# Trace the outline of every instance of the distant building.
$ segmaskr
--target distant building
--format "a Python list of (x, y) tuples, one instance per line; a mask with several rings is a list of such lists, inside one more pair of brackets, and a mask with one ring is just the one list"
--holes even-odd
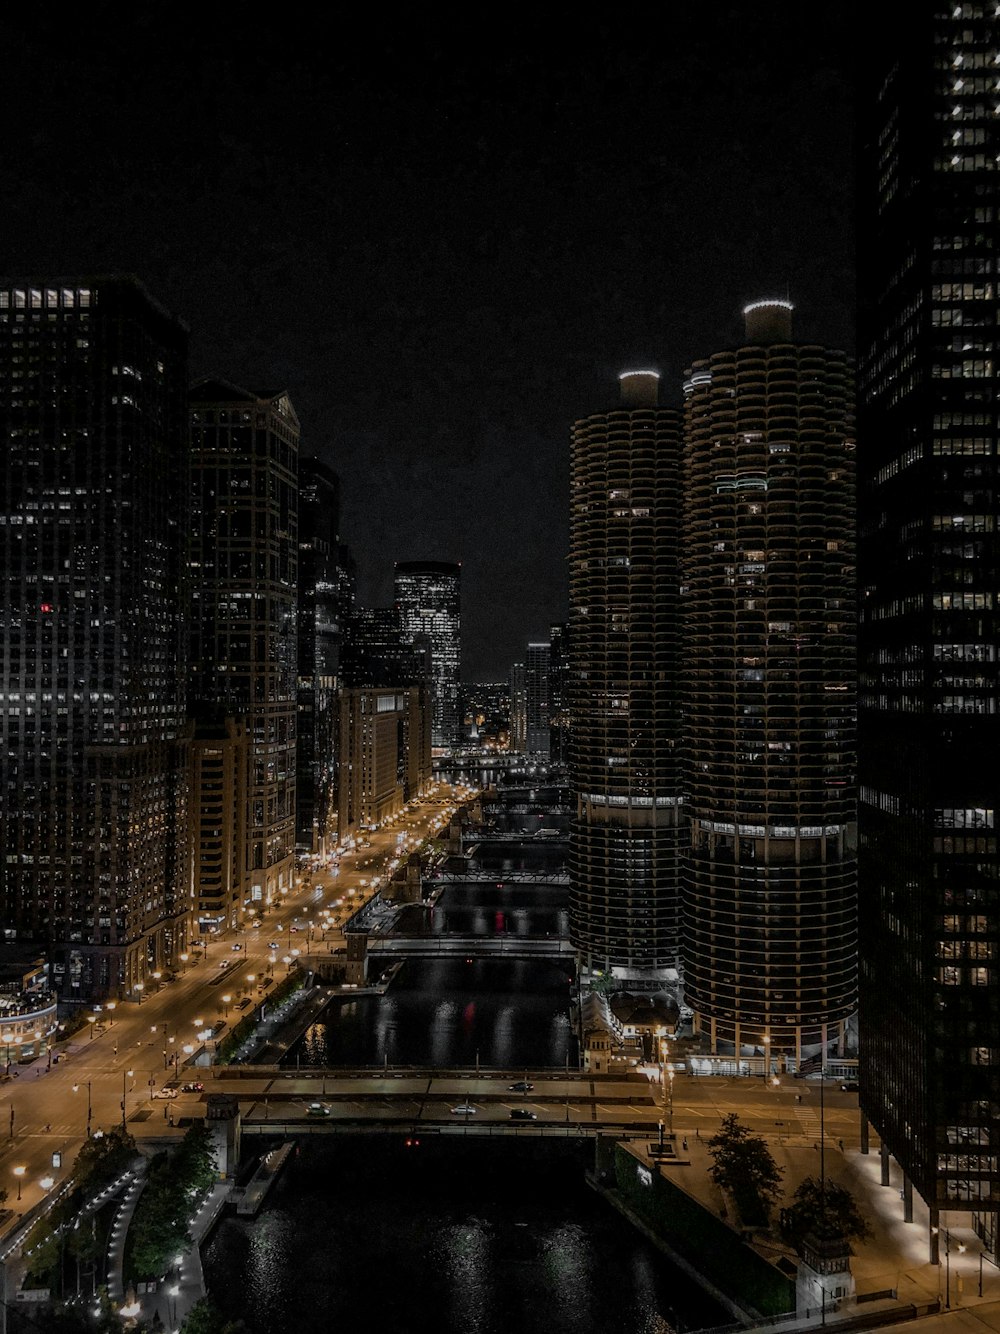
[(525, 667), (526, 721), (526, 746), (528, 753), (548, 759), (550, 748), (551, 691), (550, 684), (550, 644), (546, 642), (529, 642), (526, 648)]
[(968, 1211), (990, 1255), (1000, 1261), (1000, 834), (1000, 679), (1000, 492), (998, 488), (1000, 337), (997, 315), (1000, 197), (997, 75), (1000, 62), (1000, 22), (994, 5), (962, 4), (906, 8), (906, 42), (877, 43), (859, 119), (862, 154), (859, 249), (861, 283), (859, 584), (861, 589), (859, 734), (861, 915), (860, 1103), (883, 1145), (929, 1208), (931, 1258), (937, 1259), (948, 1210)]
[(431, 669), (432, 709), (432, 745), (436, 751), (447, 752), (461, 740), (459, 703), (461, 666), (461, 565), (444, 562), (397, 562), (395, 568), (395, 604), (399, 614), (403, 634), (416, 648), (429, 648)]
[(342, 683), (348, 687), (399, 687), (432, 683), (431, 651), (426, 643), (415, 645), (410, 636), (403, 633), (400, 614), (396, 607), (382, 608), (355, 608), (346, 621), (342, 665)]
[(246, 721), (217, 715), (198, 718), (190, 744), (190, 778), (189, 813), (192, 847), (194, 910), (198, 931), (202, 936), (237, 926), (241, 920), (246, 881), (248, 750)]
[(298, 640), (296, 759), (296, 841), (299, 848), (311, 852), (322, 853), (337, 842), (336, 777), (336, 692), (339, 685), (344, 613), (338, 557), (340, 509), (339, 477), (317, 458), (301, 458), (299, 467)]
[(508, 682), (469, 683), (463, 687), (464, 712), (466, 732), (464, 738), (468, 743), (485, 749), (504, 750), (508, 749), (510, 726), (510, 686)]
[(691, 833), (684, 869), (683, 955), (685, 996), (713, 1049), (779, 1051), (845, 1050), (847, 1020), (856, 1013), (857, 887), (854, 769), (855, 637), (854, 380), (845, 353), (792, 340), (790, 303), (767, 299), (747, 306), (745, 343), (694, 363), (685, 380), (685, 515), (682, 544), (686, 782)]
[(297, 482), (299, 423), (287, 394), (280, 390), (250, 391), (221, 380), (203, 380), (190, 393), (192, 503), (189, 560), (191, 607), (191, 706), (245, 722), (249, 750), (248, 763), (244, 906), (272, 903), (294, 882), (297, 604)]
[(406, 689), (346, 688), (340, 692), (339, 826), (341, 839), (355, 834), (362, 829), (377, 826), (425, 790), (431, 781), (431, 717), (426, 687), (411, 687)]
[(570, 845), (570, 932), (586, 968), (653, 983), (677, 968), (683, 797), (680, 766), (679, 627), (679, 565), (681, 414), (658, 405), (658, 376), (653, 372), (629, 372), (621, 377), (622, 405), (574, 423), (571, 460), (569, 709), (574, 722), (571, 774), (576, 806)]
[(0, 784), (0, 926), (7, 941), (35, 942), (49, 951), (52, 983), (65, 1001), (128, 995), (154, 971), (169, 967), (187, 944), (191, 896), (185, 800), (184, 666), (180, 595), (186, 447), (185, 430), (186, 330), (131, 279), (37, 281), (0, 287), (0, 428), (5, 456), (0, 475), (0, 606)]
[(527, 753), (528, 720), (527, 674), (525, 662), (516, 662), (511, 666), (510, 683), (510, 751), (515, 754), (523, 754)]
[(550, 757), (553, 763), (562, 765), (568, 763), (570, 751), (570, 717), (568, 709), (567, 683), (568, 673), (568, 626), (564, 623), (555, 623), (550, 628), (550, 661), (549, 672), (550, 694)]

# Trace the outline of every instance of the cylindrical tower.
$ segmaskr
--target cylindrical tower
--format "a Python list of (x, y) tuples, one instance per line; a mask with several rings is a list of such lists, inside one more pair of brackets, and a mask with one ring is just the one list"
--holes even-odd
[(758, 341), (694, 364), (686, 378), (684, 572), (687, 781), (691, 834), (684, 870), (683, 949), (686, 998), (715, 1049), (803, 1052), (831, 1039), (856, 1008), (854, 423), (852, 373), (845, 353), (791, 342), (789, 303), (774, 301), (747, 307), (748, 330)]
[(626, 372), (621, 378), (623, 407), (576, 422), (572, 434), (569, 673), (570, 712), (573, 726), (572, 777), (577, 803), (570, 848), (570, 932), (587, 968), (617, 969), (623, 978), (656, 977), (677, 966), (681, 798), (679, 781), (678, 618), (678, 532), (680, 509), (681, 412), (658, 407), (656, 372)]

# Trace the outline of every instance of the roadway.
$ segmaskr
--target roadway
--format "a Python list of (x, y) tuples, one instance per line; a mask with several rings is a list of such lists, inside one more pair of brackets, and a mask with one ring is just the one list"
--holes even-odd
[[(27, 1213), (66, 1178), (88, 1131), (121, 1123), (123, 1095), (128, 1128), (139, 1136), (162, 1131), (170, 1121), (204, 1110), (197, 1094), (164, 1101), (154, 1096), (167, 1082), (207, 1080), (208, 1069), (183, 1066), (202, 1047), (197, 1034), (217, 1024), (230, 1025), (242, 1016), (241, 1002), (265, 996), (267, 976), (281, 977), (307, 950), (343, 946), (342, 930), (345, 920), (371, 896), (393, 860), (447, 824), (449, 808), (458, 802), (458, 787), (442, 786), (437, 796), (413, 805), (380, 830), (366, 836), (369, 845), (342, 854), (338, 873), (326, 868), (301, 876), (289, 894), (267, 910), (260, 925), (212, 937), (209, 946), (191, 951), (190, 960), (172, 981), (153, 982), (141, 1001), (118, 1002), (114, 1011), (102, 1010), (96, 1023), (64, 1043), (60, 1060), (49, 1068), (46, 1058), (20, 1067), (0, 1088), (0, 1185), (9, 1191), (7, 1206), (17, 1214)], [(323, 931), (320, 912), (324, 907), (333, 909), (334, 929)], [(61, 1153), (61, 1167), (53, 1168), (53, 1152)], [(14, 1167), (25, 1169), (19, 1180)]]

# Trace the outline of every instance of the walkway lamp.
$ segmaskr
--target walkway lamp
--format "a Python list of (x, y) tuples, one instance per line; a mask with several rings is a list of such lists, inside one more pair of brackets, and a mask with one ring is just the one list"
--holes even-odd
[[(92, 1104), (92, 1081), (88, 1080), (85, 1084), (87, 1091), (87, 1109), (86, 1132), (87, 1138), (91, 1138)], [(81, 1083), (77, 1083), (72, 1086), (72, 1091), (77, 1094), (83, 1085)]]
[(18, 1165), (11, 1168), (17, 1180), (18, 1191), (17, 1196), (17, 1201), (20, 1202), (22, 1197), (22, 1182), (27, 1169), (25, 1165)]

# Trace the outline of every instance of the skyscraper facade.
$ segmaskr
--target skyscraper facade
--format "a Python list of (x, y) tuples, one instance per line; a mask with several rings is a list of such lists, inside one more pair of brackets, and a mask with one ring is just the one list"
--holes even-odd
[(528, 753), (547, 758), (550, 750), (550, 735), (549, 730), (551, 710), (550, 671), (551, 645), (547, 642), (529, 642), (526, 647), (525, 664), (526, 711), (526, 735)]
[(931, 1212), (931, 1253), (936, 1259), (939, 1210), (970, 1210), (991, 1253), (1000, 1257), (997, 1223), (1000, 1194), (1000, 859), (997, 846), (1000, 734), (997, 448), (1000, 354), (997, 313), (998, 124), (996, 83), (1000, 64), (1000, 26), (992, 3), (919, 6), (906, 14), (907, 44), (885, 52), (872, 71), (863, 114), (860, 586), (862, 591), (860, 644), (861, 1106)]
[(681, 413), (658, 406), (658, 376), (652, 372), (629, 372), (621, 377), (622, 406), (575, 422), (572, 435), (571, 469), (569, 710), (573, 719), (571, 777), (576, 803), (570, 846), (570, 930), (587, 968), (616, 969), (621, 977), (655, 979), (676, 966), (682, 809), (680, 753), (678, 538), (680, 515)]
[(510, 723), (509, 746), (510, 751), (516, 754), (524, 754), (527, 750), (528, 709), (527, 704), (527, 679), (526, 666), (523, 661), (516, 661), (511, 667), (509, 688), (510, 704)]
[(189, 568), (191, 603), (191, 708), (216, 712), (246, 722), (248, 757), (244, 906), (271, 902), (292, 883), (294, 873), (296, 736), (297, 465), (299, 424), (287, 394), (281, 391), (249, 391), (221, 380), (204, 380), (193, 387), (189, 398), (192, 475)]
[(2, 755), (0, 919), (6, 938), (44, 941), (50, 949), (53, 977), (64, 999), (128, 995), (154, 970), (168, 966), (185, 946), (192, 895), (186, 837), (183, 674), (180, 585), (186, 447), (184, 415), (186, 331), (133, 281), (101, 279), (91, 282), (29, 283), (0, 288), (0, 424), (6, 460), (0, 474), (0, 568), (2, 572)]
[(336, 785), (336, 693), (339, 682), (343, 629), (343, 609), (340, 604), (338, 560), (340, 489), (338, 476), (317, 458), (303, 457), (299, 466), (298, 644), (296, 752), (296, 841), (300, 849), (321, 854), (337, 840)]
[(691, 831), (685, 866), (683, 934), (685, 995), (714, 1048), (797, 1053), (845, 1036), (843, 1026), (856, 1009), (855, 652), (853, 376), (844, 353), (792, 341), (789, 303), (769, 300), (746, 307), (746, 345), (694, 363), (685, 382), (684, 660), (687, 785)]
[(427, 686), (414, 686), (404, 689), (366, 688), (343, 688), (339, 695), (339, 822), (341, 838), (353, 836), (363, 830), (375, 828), (423, 792), (431, 782), (431, 718)]
[(461, 565), (444, 562), (397, 562), (395, 568), (395, 603), (400, 616), (402, 632), (416, 647), (426, 646), (430, 652), (432, 704), (432, 745), (436, 751), (447, 751), (459, 743), (461, 731), (460, 693), (461, 664)]

